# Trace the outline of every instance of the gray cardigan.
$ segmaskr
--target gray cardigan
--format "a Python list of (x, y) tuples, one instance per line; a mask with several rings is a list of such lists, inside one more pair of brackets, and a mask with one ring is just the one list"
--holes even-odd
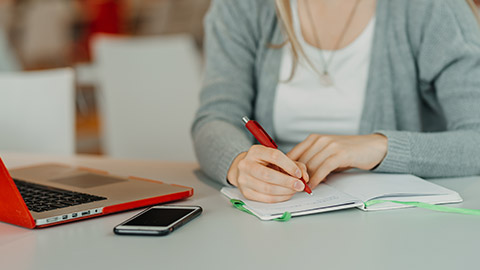
[[(374, 171), (380, 172), (413, 174), (423, 177), (441, 177), (475, 175), (480, 173), (480, 38), (478, 25), (465, 0), (377, 0), (376, 23), (365, 103), (360, 126), (360, 134), (381, 133), (388, 137), (388, 152), (384, 160)], [(192, 127), (192, 135), (198, 160), (205, 173), (214, 179), (227, 185), (226, 176), (230, 164), (239, 153), (247, 151), (254, 141), (242, 124), (241, 117), (245, 115), (260, 122), (275, 140), (272, 115), (274, 97), (278, 81), (282, 49), (274, 49), (268, 44), (280, 44), (285, 40), (276, 15), (273, 0), (218, 0), (213, 2), (205, 21), (206, 41), (206, 71), (200, 98), (201, 104)]]

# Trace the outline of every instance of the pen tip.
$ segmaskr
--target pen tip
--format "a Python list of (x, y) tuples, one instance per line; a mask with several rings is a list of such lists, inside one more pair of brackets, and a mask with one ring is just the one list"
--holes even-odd
[(242, 117), (242, 119), (245, 124), (249, 122), (250, 120), (247, 116), (243, 116), (245, 117)]
[(308, 194), (311, 196), (313, 196), (313, 192), (312, 192)]

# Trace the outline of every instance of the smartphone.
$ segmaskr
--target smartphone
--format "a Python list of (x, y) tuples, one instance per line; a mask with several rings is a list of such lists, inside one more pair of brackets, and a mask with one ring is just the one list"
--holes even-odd
[(114, 227), (114, 233), (121, 235), (151, 235), (160, 236), (167, 235), (201, 214), (202, 210), (201, 206), (183, 206), (166, 205), (162, 206), (154, 206), (136, 215), (122, 223)]

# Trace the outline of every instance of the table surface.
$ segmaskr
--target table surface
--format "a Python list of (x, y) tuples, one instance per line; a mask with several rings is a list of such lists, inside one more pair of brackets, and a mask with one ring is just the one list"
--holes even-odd
[[(117, 175), (127, 176), (134, 175), (193, 187), (195, 191), (194, 197), (175, 203), (181, 205), (200, 205), (204, 210), (201, 216), (167, 237), (118, 236), (113, 233), (113, 227), (141, 210), (136, 210), (42, 229), (30, 230), (0, 222), (0, 269), (7, 269), (163, 269), (279, 269), (311, 269), (315, 268), (330, 269), (478, 269), (477, 256), (480, 245), (480, 217), (456, 214), (442, 213), (414, 208), (374, 212), (365, 212), (355, 209), (338, 211), (294, 218), (287, 222), (263, 221), (233, 208), (226, 197), (219, 192), (221, 186), (212, 182), (201, 173), (196, 163), (176, 163), (157, 161), (129, 161), (90, 156), (65, 157), (11, 153), (0, 153), (8, 168), (47, 162), (55, 162), (104, 170)], [(433, 182), (459, 192), (465, 201), (457, 207), (480, 208), (480, 176), (451, 179), (437, 179)]]

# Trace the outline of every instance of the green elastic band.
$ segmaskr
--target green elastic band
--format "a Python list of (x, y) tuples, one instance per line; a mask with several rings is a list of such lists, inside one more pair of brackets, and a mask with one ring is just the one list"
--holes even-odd
[(373, 205), (381, 203), (389, 202), (394, 203), (406, 205), (413, 206), (426, 209), (443, 212), (454, 213), (464, 214), (471, 215), (480, 215), (480, 210), (476, 209), (457, 208), (431, 204), (419, 202), (406, 202), (391, 200), (372, 200), (365, 203), (364, 202), (365, 208), (367, 208)]
[[(230, 201), (235, 208), (242, 211), (254, 216), (257, 216), (243, 206), (246, 204), (243, 201), (235, 199), (231, 199)], [(284, 213), (281, 217), (273, 219), (273, 220), (283, 222), (289, 221), (291, 218), (291, 213), (289, 212), (284, 212)]]

